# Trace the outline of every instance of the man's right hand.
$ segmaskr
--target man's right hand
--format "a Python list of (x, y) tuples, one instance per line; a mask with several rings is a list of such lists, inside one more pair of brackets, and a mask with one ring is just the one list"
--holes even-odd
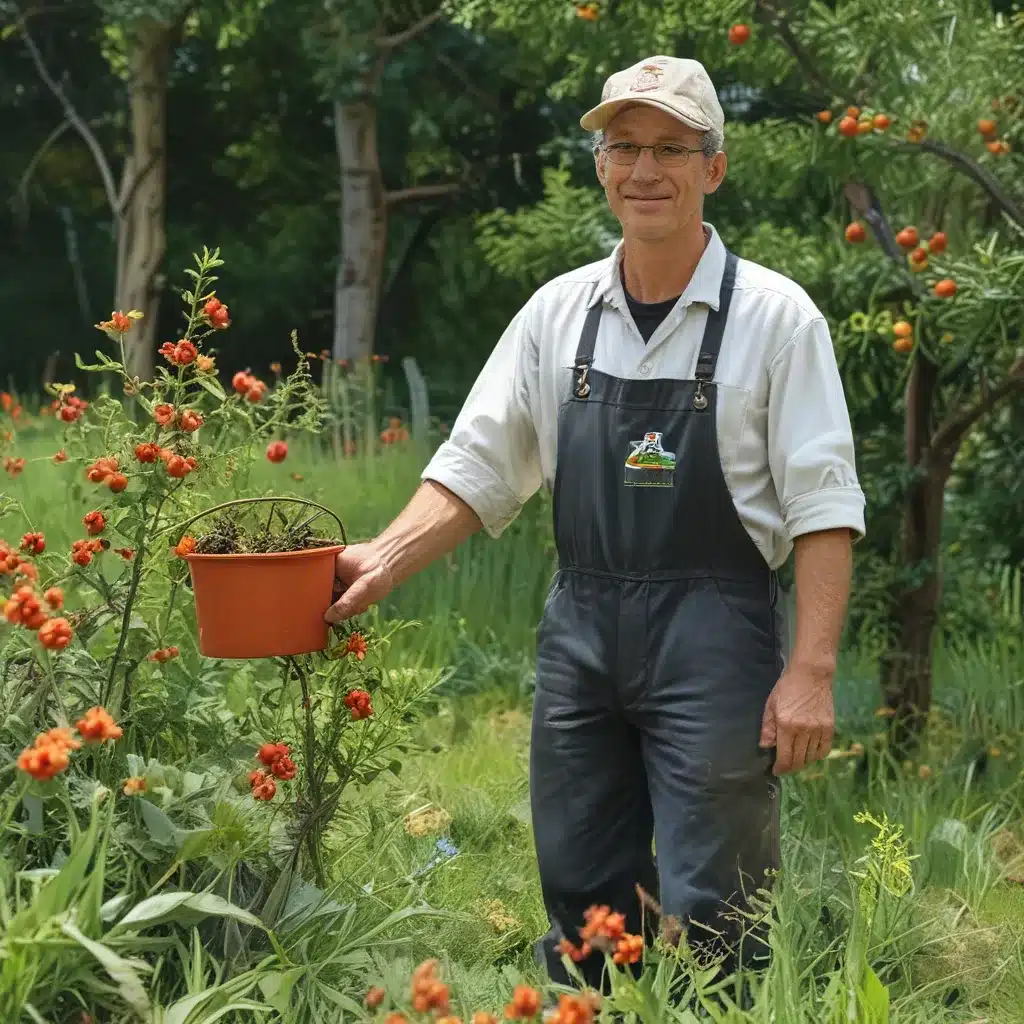
[(350, 545), (337, 555), (335, 573), (337, 581), (343, 592), (341, 596), (325, 613), (325, 620), (329, 623), (336, 623), (362, 613), (385, 597), (393, 589), (394, 581), (390, 567), (373, 542)]

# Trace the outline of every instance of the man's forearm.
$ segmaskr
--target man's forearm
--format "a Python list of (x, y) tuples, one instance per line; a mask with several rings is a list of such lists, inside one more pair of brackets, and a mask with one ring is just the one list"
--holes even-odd
[(830, 682), (835, 670), (847, 607), (852, 575), (852, 538), (849, 530), (844, 528), (805, 534), (795, 538), (796, 633), (789, 667), (799, 668)]
[(380, 535), (371, 542), (381, 555), (390, 570), (393, 585), (397, 585), (449, 552), (482, 528), (482, 523), (471, 507), (446, 488), (434, 481), (428, 480), (422, 483), (401, 513)]

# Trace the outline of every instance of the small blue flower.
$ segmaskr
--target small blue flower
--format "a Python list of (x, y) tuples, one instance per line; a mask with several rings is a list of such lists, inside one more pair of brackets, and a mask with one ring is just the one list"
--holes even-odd
[(459, 851), (456, 845), (447, 838), (437, 839), (436, 848), (438, 852), (449, 858), (458, 855)]

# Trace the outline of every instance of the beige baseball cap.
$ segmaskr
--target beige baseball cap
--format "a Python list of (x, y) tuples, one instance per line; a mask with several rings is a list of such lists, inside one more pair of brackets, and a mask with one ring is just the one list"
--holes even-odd
[(605, 81), (601, 102), (582, 117), (579, 124), (586, 130), (602, 130), (623, 107), (635, 103), (650, 105), (664, 110), (691, 127), (704, 131), (712, 129), (724, 131), (724, 113), (713, 84), (704, 66), (696, 60), (666, 56), (652, 56), (612, 75)]

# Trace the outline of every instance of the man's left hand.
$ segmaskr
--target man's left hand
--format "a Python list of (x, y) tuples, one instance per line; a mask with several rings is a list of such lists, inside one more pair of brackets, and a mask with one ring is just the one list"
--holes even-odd
[(802, 769), (807, 765), (826, 757), (831, 748), (834, 726), (834, 705), (831, 676), (792, 664), (784, 672), (769, 695), (763, 715), (760, 742), (763, 748), (776, 747), (774, 772), (776, 776)]

